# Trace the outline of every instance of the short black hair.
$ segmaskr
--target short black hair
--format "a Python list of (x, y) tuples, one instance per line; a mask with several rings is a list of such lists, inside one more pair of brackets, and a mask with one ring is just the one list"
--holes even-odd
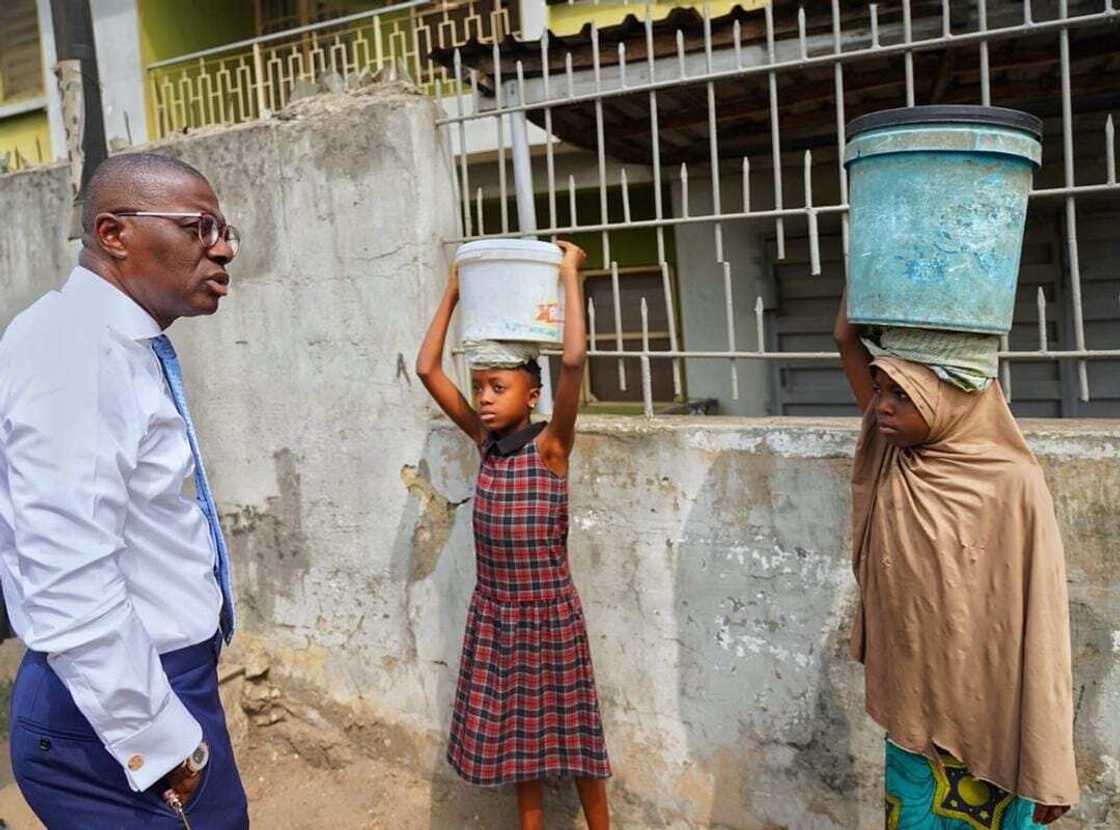
[(526, 372), (530, 375), (532, 388), (540, 388), (542, 384), (541, 376), (542, 372), (539, 362), (534, 358), (520, 365), (518, 368)]
[(514, 366), (486, 367), (488, 366), (475, 366), (471, 368), (472, 376), (475, 372), (496, 371), (522, 371), (529, 375), (530, 383), (530, 388), (540, 388), (542, 384), (541, 378), (542, 374), (541, 366), (535, 358)]
[(103, 212), (122, 209), (135, 201), (139, 207), (156, 207), (143, 204), (150, 194), (166, 185), (167, 180), (185, 175), (199, 179), (209, 184), (207, 178), (196, 168), (188, 163), (166, 155), (148, 152), (136, 153), (125, 153), (107, 158), (98, 165), (81, 193), (82, 205), (81, 218), (83, 230), (86, 234), (92, 234), (97, 215)]

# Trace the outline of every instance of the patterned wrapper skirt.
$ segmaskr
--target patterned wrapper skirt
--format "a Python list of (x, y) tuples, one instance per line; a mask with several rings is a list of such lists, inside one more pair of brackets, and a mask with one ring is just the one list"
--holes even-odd
[(951, 756), (944, 755), (940, 767), (922, 755), (909, 752), (887, 740), (886, 747), (885, 796), (886, 830), (1041, 830), (1042, 826), (1033, 821), (1034, 804), (971, 776), (965, 766)]

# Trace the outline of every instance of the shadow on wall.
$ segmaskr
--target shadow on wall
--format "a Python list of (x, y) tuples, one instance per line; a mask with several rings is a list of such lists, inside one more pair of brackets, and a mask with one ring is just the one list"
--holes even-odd
[(278, 494), (268, 498), (263, 506), (245, 505), (221, 513), (223, 532), (229, 546), (232, 559), (242, 571), (237, 606), (250, 626), (263, 627), (277, 622), (275, 605), (278, 597), (294, 598), (302, 594), (306, 577), (311, 565), (311, 554), (303, 527), (304, 502), (299, 468), (303, 460), (287, 448), (273, 453), (273, 464)]
[(853, 595), (848, 573), (845, 494), (828, 488), (847, 486), (847, 461), (832, 462), (829, 476), (822, 478), (820, 467), (761, 453), (720, 452), (711, 465), (684, 524), (678, 552), (674, 594), (679, 650), (678, 703), (689, 755), (705, 772), (708, 825), (713, 828), (804, 828), (843, 830), (859, 826), (859, 790), (880, 773), (857, 766), (852, 721), (863, 717), (860, 670), (848, 658), (848, 623)]

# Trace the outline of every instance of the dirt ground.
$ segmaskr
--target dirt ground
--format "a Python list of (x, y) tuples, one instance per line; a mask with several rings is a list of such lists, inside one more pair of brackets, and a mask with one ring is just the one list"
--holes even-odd
[[(252, 826), (266, 830), (399, 830), (489, 828), (515, 828), (517, 824), (512, 790), (478, 790), (441, 777), (434, 781), (372, 759), (360, 759), (339, 769), (318, 768), (295, 754), (286, 739), (275, 740), (266, 736), (241, 749), (239, 756), (243, 778), (249, 798)], [(43, 825), (31, 814), (13, 782), (0, 789), (0, 816), (11, 830), (42, 830)], [(554, 789), (547, 794), (551, 809), (550, 827), (567, 829), (585, 826), (576, 819), (578, 805), (571, 794)]]
[[(222, 693), (255, 830), (468, 830), (475, 828), (494, 830), (517, 827), (515, 796), (512, 788), (488, 789), (472, 787), (456, 779), (435, 746), (410, 746), (406, 735), (351, 714), (322, 710), (307, 702), (315, 696), (305, 696), (271, 681), (269, 656), (233, 648), (221, 665)], [(43, 830), (43, 826), (30, 812), (11, 776), (6, 750), (0, 753), (0, 826), (15, 830)], [(549, 788), (546, 794), (549, 830), (585, 828), (571, 784)], [(10, 684), (22, 651), (17, 642), (0, 645), (0, 678)], [(418, 765), (417, 758), (433, 758), (428, 771)], [(369, 747), (383, 747), (383, 758)]]
[[(335, 771), (311, 768), (284, 746), (260, 747), (244, 770), (254, 826), (264, 828), (289, 828), (293, 830), (320, 830), (324, 827), (375, 830), (394, 828), (404, 830), (478, 828), (517, 828), (517, 819), (513, 789), (483, 790), (449, 779), (442, 773), (434, 780), (366, 758)], [(566, 788), (549, 790), (550, 828), (577, 828), (586, 826), (578, 817), (578, 802)]]

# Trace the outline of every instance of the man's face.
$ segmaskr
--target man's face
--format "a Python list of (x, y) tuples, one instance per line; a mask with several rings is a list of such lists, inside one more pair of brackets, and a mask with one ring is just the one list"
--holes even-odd
[[(174, 217), (122, 216), (120, 236), (127, 255), (119, 264), (121, 279), (127, 292), (165, 328), (176, 318), (213, 314), (228, 291), (229, 276), (225, 268), (234, 256), (233, 250), (223, 238), (207, 250), (200, 240), (197, 217)], [(175, 178), (166, 189), (158, 204), (144, 204), (136, 209), (172, 213), (207, 213), (224, 222), (217, 198), (209, 184), (202, 179), (184, 174)]]

